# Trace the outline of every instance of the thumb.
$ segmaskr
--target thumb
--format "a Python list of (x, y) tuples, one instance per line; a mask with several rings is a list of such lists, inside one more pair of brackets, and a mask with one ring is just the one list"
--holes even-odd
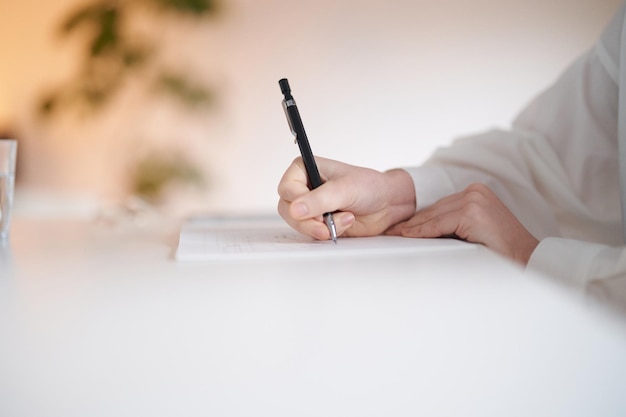
[(302, 195), (293, 201), (290, 207), (290, 214), (294, 219), (301, 220), (318, 217), (325, 213), (338, 211), (345, 208), (345, 201), (347, 194), (339, 189), (334, 182), (329, 181), (317, 188), (309, 192)]

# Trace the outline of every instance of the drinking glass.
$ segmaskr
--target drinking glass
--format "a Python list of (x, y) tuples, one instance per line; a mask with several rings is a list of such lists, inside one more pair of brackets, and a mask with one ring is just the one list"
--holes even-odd
[(8, 237), (10, 228), (11, 211), (13, 204), (14, 192), (15, 172), (17, 149), (17, 141), (13, 139), (0, 139), (0, 241), (6, 241)]

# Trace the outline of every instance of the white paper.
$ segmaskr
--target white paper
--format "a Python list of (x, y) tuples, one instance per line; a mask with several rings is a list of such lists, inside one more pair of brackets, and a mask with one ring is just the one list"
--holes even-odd
[(337, 244), (332, 241), (318, 241), (294, 231), (282, 219), (275, 217), (206, 217), (189, 219), (182, 225), (176, 256), (176, 261), (206, 261), (236, 259), (254, 259), (304, 257), (320, 256), (324, 257), (356, 255), (372, 255), (376, 254), (475, 249), (475, 245), (453, 239), (420, 239), (391, 236), (381, 236), (354, 238), (339, 238)]

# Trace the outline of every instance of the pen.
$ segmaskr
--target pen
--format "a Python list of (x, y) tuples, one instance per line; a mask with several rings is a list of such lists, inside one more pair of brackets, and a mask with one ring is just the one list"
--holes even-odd
[[(282, 103), (290, 129), (295, 138), (295, 142), (298, 144), (305, 167), (308, 180), (308, 186), (311, 190), (317, 188), (323, 184), (309, 143), (294, 99), (287, 79), (284, 78), (279, 81), (281, 91), (284, 96)], [(332, 240), (336, 244), (337, 242), (337, 235), (336, 228), (332, 214), (330, 212), (323, 215), (324, 221), (329, 229)]]

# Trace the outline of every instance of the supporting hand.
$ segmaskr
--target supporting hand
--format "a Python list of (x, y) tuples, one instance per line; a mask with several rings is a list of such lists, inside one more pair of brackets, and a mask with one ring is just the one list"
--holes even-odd
[(389, 229), (386, 233), (410, 237), (439, 237), (453, 235), (470, 242), (480, 243), (501, 254), (525, 265), (539, 242), (526, 229), (490, 188), (483, 184), (477, 183), (469, 186), (462, 192), (451, 195), (440, 200), (431, 206), (417, 212), (407, 221), (400, 223)]

